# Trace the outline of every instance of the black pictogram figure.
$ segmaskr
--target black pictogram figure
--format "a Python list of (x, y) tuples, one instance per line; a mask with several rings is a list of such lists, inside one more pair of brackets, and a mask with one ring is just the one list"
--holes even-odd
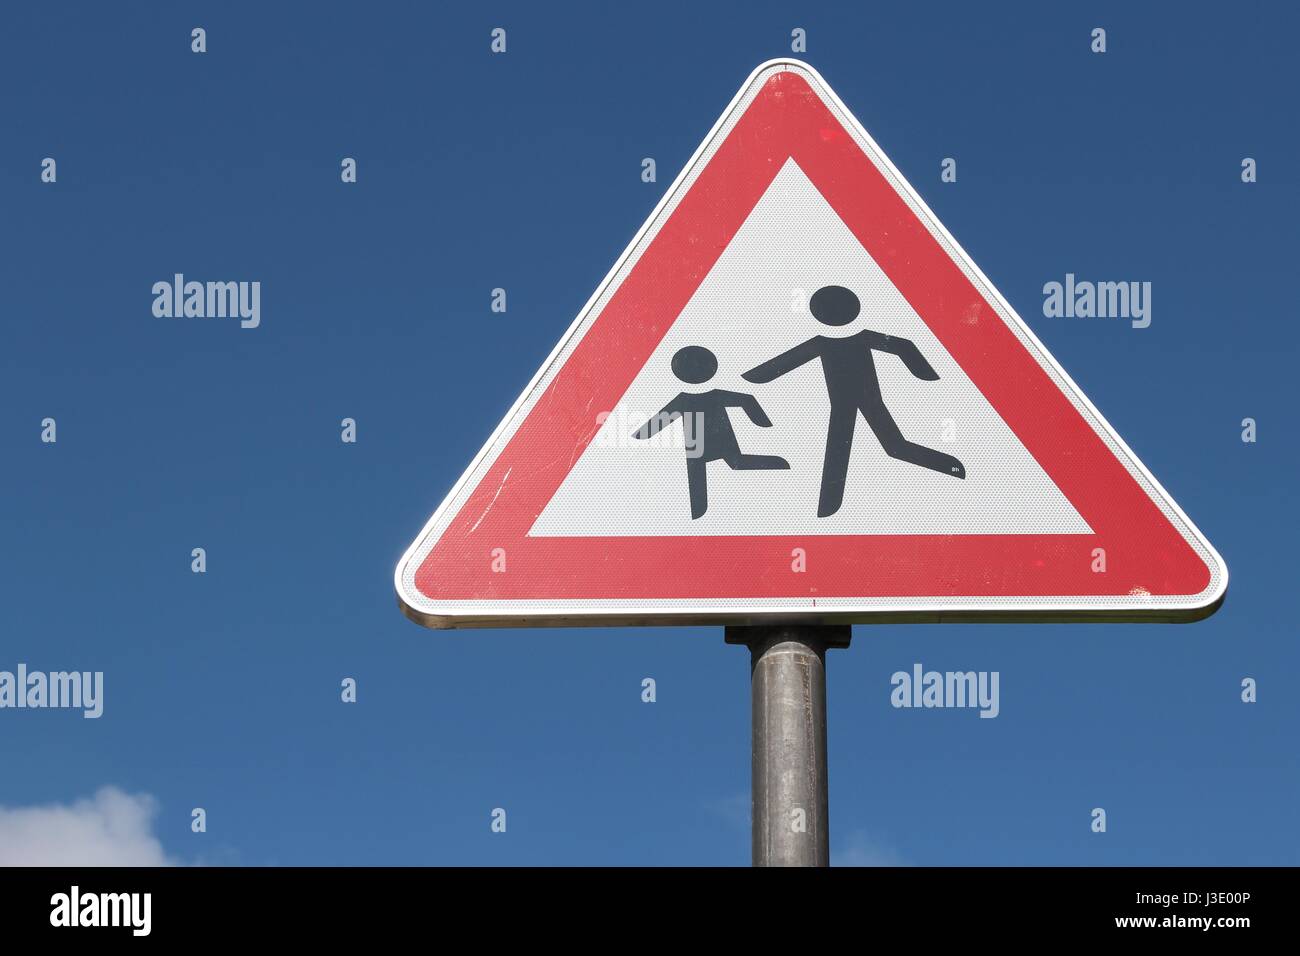
[[(821, 361), (831, 407), (818, 510), (819, 518), (835, 514), (842, 504), (857, 416), (860, 411), (887, 454), (894, 458), (964, 479), (966, 470), (957, 458), (905, 440), (884, 403), (871, 351), (892, 352), (918, 378), (932, 382), (940, 378), (911, 340), (867, 330), (845, 337), (816, 336), (743, 374), (744, 380), (764, 384), (818, 357)], [(810, 311), (819, 322), (833, 327), (851, 323), (859, 315), (860, 303), (854, 292), (839, 286), (826, 286), (815, 292), (810, 301)]]
[[(721, 459), (733, 470), (786, 469), (790, 467), (785, 459), (775, 456), (745, 454), (740, 451), (726, 408), (731, 407), (741, 408), (756, 425), (768, 428), (773, 424), (753, 396), (719, 389), (700, 393), (681, 392), (633, 434), (636, 439), (649, 439), (677, 419), (689, 416), (694, 429), (694, 450), (688, 447), (687, 470), (692, 519), (701, 517), (707, 511), (707, 462)], [(687, 384), (701, 384), (711, 379), (717, 370), (717, 359), (709, 349), (689, 345), (675, 352), (671, 364), (674, 375)]]

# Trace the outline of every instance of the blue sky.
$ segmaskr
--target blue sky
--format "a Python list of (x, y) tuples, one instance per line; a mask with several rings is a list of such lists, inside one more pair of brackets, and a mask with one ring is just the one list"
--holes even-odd
[[(17, 809), (71, 804), (111, 785), (157, 809), (136, 831), (171, 861), (254, 864), (742, 864), (748, 862), (748, 664), (717, 628), (428, 632), (402, 618), (391, 589), (393, 565), (563, 332), (747, 75), (806, 28), (810, 61), (1126, 441), (1222, 553), (1233, 575), (1225, 607), (1209, 621), (1187, 626), (867, 626), (829, 660), (832, 847), (837, 861), (918, 864), (1298, 864), (1294, 581), (1296, 171), (1294, 10), (1266, 4), (865, 5), (785, 3), (556, 6), (382, 3), (297, 10), (257, 3), (42, 4), (14, 7), (0, 36), (0, 279), (0, 448), (0, 668), (103, 670), (106, 712), (98, 721), (67, 711), (0, 710), (0, 829)], [(153, 318), (150, 287), (173, 274), (262, 281), (262, 327)], [(892, 709), (889, 676), (918, 662), (940, 670), (1000, 670), (1001, 715)], [(1042, 285), (1065, 275), (1153, 283), (1152, 326), (1042, 317)], [(339, 183), (341, 157), (358, 158), (359, 182)], [(489, 54), (489, 30), (507, 28), (508, 53)], [(939, 161), (958, 158), (959, 182), (940, 184)], [(1108, 833), (1091, 834), (1089, 810), (1107, 808)], [(190, 833), (190, 808), (207, 809), (208, 833)], [(495, 286), (509, 289), (509, 312), (488, 311)], [(1089, 53), (1094, 26), (1108, 29), (1108, 53)], [(339, 702), (341, 678), (358, 680), (358, 703)], [(208, 53), (190, 53), (192, 27), (207, 28)], [(1238, 699), (1245, 676), (1259, 680), (1258, 704)], [(191, 548), (207, 549), (208, 573), (190, 573)], [(507, 808), (508, 832), (490, 833), (491, 808)], [(341, 418), (358, 421), (358, 443), (339, 442)], [(657, 158), (659, 183), (640, 182), (644, 156)], [(58, 159), (57, 184), (39, 182), (45, 156)], [(40, 443), (44, 417), (58, 420), (58, 444)], [(1258, 159), (1259, 182), (1239, 181), (1245, 156)], [(1240, 441), (1243, 417), (1259, 421), (1258, 443)], [(644, 676), (657, 680), (658, 702), (640, 702)]]

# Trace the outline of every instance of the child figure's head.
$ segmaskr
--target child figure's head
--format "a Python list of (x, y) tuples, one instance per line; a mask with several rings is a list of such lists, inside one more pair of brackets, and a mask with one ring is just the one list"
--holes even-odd
[(701, 384), (711, 379), (717, 371), (717, 359), (709, 349), (697, 346), (687, 346), (677, 351), (671, 361), (672, 371), (680, 380), (689, 384)]

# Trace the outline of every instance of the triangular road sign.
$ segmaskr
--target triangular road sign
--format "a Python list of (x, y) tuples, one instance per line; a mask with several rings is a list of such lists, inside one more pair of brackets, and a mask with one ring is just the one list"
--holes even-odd
[(1219, 556), (1073, 383), (813, 69), (795, 60), (763, 63), (751, 76), (527, 388), (401, 560), (394, 575), (401, 606), (412, 619), (429, 626), (920, 620), (1189, 620), (1212, 614), (1225, 593), (1228, 572)]

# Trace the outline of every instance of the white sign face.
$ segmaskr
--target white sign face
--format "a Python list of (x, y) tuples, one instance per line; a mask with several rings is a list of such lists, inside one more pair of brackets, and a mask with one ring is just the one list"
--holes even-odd
[[(1091, 533), (1082, 519), (791, 158), (773, 182), (530, 530), (531, 535), (976, 534)], [(873, 330), (912, 341), (940, 376), (935, 383), (918, 379), (893, 355), (874, 360), (882, 395), (903, 434), (957, 456), (967, 467), (964, 482), (888, 456), (863, 421), (861, 437), (853, 442), (843, 503), (836, 514), (820, 518), (807, 504), (818, 501), (830, 406), (820, 362), (811, 362), (759, 389), (743, 381), (741, 373), (819, 333), (842, 339), (858, 329), (818, 328), (807, 307), (812, 291), (833, 283), (848, 286), (866, 304)], [(763, 430), (737, 409), (728, 414), (741, 446), (780, 456), (792, 465), (788, 470), (732, 471), (721, 462), (708, 468), (709, 510), (693, 521), (683, 474), (683, 451), (688, 425), (678, 419), (660, 443), (630, 440), (631, 433), (679, 391), (708, 391), (707, 386), (756, 394), (774, 425)], [(671, 356), (688, 345), (708, 347), (718, 358), (719, 371), (706, 386), (685, 389), (671, 372)], [(598, 490), (599, 508), (592, 507), (593, 490)]]
[(404, 611), (426, 625), (748, 622), (769, 618), (826, 623), (874, 619), (1191, 619), (1211, 613), (1222, 599), (1228, 576), (1221, 559), (1090, 404), (809, 66), (781, 59), (756, 70), (547, 362), (399, 564), (395, 582)]

